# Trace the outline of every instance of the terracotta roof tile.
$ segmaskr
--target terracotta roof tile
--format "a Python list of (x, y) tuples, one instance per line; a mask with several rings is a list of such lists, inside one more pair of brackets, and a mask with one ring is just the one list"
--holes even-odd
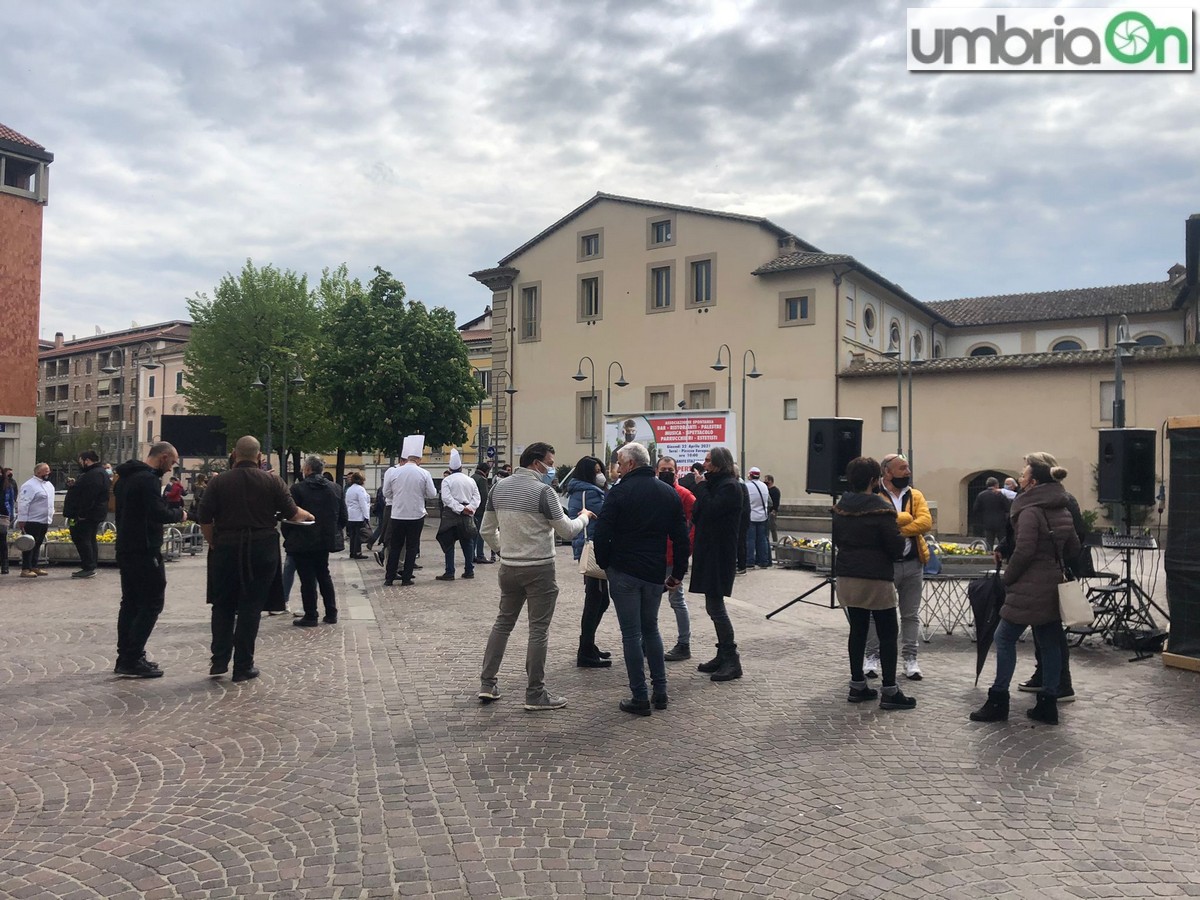
[(44, 146), (28, 138), (0, 122), (0, 140), (6, 140), (12, 143), (19, 144), (32, 148), (40, 150), (46, 150)]
[[(1067, 367), (1072, 366), (1097, 366), (1112, 367), (1114, 360), (1114, 348), (1107, 349), (964, 357), (947, 357), (921, 362), (914, 367), (914, 374), (925, 375), (958, 374), (966, 372), (976, 372)], [(1190, 361), (1200, 360), (1200, 344), (1134, 348), (1124, 359), (1124, 363)], [(840, 374), (844, 378), (867, 377), (897, 377), (897, 362), (889, 361), (857, 362)]]
[(1172, 310), (1179, 294), (1179, 283), (1172, 281), (979, 297), (930, 302), (926, 305), (959, 327), (1096, 317), (1110, 315), (1162, 312)]
[(837, 264), (851, 264), (855, 262), (854, 257), (847, 255), (805, 251), (800, 251), (777, 257), (755, 270), (750, 274), (759, 275), (776, 272), (791, 271)]

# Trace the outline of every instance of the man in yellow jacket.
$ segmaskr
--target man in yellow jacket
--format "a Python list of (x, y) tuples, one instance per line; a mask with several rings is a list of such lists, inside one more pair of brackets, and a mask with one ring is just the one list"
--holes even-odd
[[(904, 673), (910, 680), (922, 680), (922, 674), (917, 659), (919, 643), (920, 611), (925, 564), (931, 555), (923, 536), (932, 530), (932, 516), (923, 494), (911, 486), (911, 468), (906, 458), (899, 454), (888, 454), (880, 461), (883, 473), (879, 492), (895, 506), (900, 533), (906, 538), (904, 550), (894, 565), (894, 581), (897, 592), (901, 634), (901, 655)], [(879, 642), (872, 622), (868, 640), (864, 672), (873, 678), (879, 671)]]

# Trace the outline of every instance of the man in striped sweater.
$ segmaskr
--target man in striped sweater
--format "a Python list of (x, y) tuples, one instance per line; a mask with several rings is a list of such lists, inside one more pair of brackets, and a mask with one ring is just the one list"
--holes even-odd
[(567, 706), (567, 698), (551, 695), (543, 684), (549, 628), (558, 594), (555, 572), (555, 535), (568, 542), (582, 531), (594, 514), (585, 509), (573, 520), (566, 518), (555, 490), (541, 480), (548, 473), (554, 473), (554, 448), (543, 441), (527, 445), (512, 476), (497, 482), (488, 495), (481, 530), (484, 541), (500, 555), (499, 584), (501, 594), (498, 616), (492, 628), (485, 652), (478, 697), (484, 704), (500, 699), (497, 676), (510, 635), (527, 600), (529, 605), (529, 638), (526, 661), (528, 680), (524, 709), (531, 711), (558, 709)]

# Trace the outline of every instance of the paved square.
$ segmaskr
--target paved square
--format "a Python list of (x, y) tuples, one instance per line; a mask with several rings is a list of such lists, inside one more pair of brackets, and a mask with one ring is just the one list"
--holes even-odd
[[(0, 577), (0, 897), (278, 898), (629, 896), (698, 897), (1103, 897), (1200, 895), (1200, 677), (1104, 647), (1076, 651), (1072, 659), (1079, 702), (1063, 707), (1061, 727), (1034, 726), (1024, 718), (1025, 697), (1014, 695), (1014, 718), (1006, 725), (978, 725), (965, 718), (985, 694), (972, 686), (974, 645), (961, 633), (922, 645), (925, 681), (904, 685), (920, 701), (916, 711), (887, 713), (846, 703), (845, 622), (841, 612), (798, 606), (768, 622), (763, 614), (816, 582), (811, 574), (779, 569), (739, 577), (731, 608), (747, 676), (739, 681), (714, 685), (689, 662), (669, 665), (671, 709), (638, 719), (616, 709), (627, 693), (615, 616), (606, 613), (599, 643), (615, 654), (613, 669), (589, 670), (573, 666), (583, 588), (565, 548), (559, 548), (560, 600), (552, 632), (547, 684), (571, 700), (566, 710), (523, 712), (525, 621), (515, 631), (501, 674), (502, 700), (484, 707), (475, 700), (479, 667), (498, 597), (495, 566), (479, 566), (475, 581), (434, 582), (440, 556), (429, 532), (417, 586), (386, 588), (374, 562), (335, 561), (343, 621), (316, 629), (291, 628), (288, 616), (264, 617), (259, 643), (260, 680), (239, 684), (206, 677), (208, 629), (203, 557), (170, 564), (166, 612), (149, 646), (167, 676), (142, 682), (112, 676), (118, 584), (112, 568), (90, 581), (71, 581), (64, 567), (35, 582)], [(706, 659), (714, 639), (700, 597), (693, 598), (693, 654)], [(1018, 676), (1031, 671), (1032, 645), (1022, 645)], [(660, 618), (668, 644), (676, 634), (666, 605)]]

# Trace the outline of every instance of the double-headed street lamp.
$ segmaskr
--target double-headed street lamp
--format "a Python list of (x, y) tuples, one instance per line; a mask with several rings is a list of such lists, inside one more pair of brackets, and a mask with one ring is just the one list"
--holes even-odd
[(896, 409), (897, 445), (896, 453), (903, 456), (902, 405), (903, 375), (902, 350), (896, 335), (893, 334), (887, 350), (884, 352), (884, 356), (890, 359), (895, 359), (897, 364), (897, 400)]
[[(283, 420), (281, 454), (281, 467), (284, 480), (288, 480), (287, 443), (289, 385), (299, 387), (306, 383), (303, 377), (298, 363), (290, 359), (287, 363), (287, 371), (291, 373), (291, 378), (285, 377), (283, 384)], [(267, 397), (267, 407), (266, 454), (269, 459), (272, 452), (272, 366), (265, 362), (260, 365), (256, 379), (250, 386), (255, 389), (266, 389)], [(267, 377), (265, 383), (261, 376), (265, 369)]]
[[(120, 399), (118, 403), (118, 429), (116, 453), (119, 457), (123, 452), (123, 434), (125, 417), (124, 398), (127, 388), (123, 374), (127, 354), (132, 353), (135, 377), (139, 366), (147, 370), (154, 370), (162, 367), (154, 358), (155, 348), (152, 342), (141, 342), (130, 348), (115, 348), (110, 355), (109, 365), (101, 367), (100, 371), (110, 376), (122, 373)], [(136, 389), (136, 376), (135, 379), (135, 389), (132, 393), (135, 410), (138, 399)], [(113, 365), (112, 354), (117, 354), (121, 365)], [(147, 359), (142, 361), (143, 354)], [(136, 433), (134, 443), (136, 449)]]
[[(745, 475), (745, 447), (746, 411), (746, 380), (762, 377), (762, 373), (757, 370), (756, 355), (752, 349), (748, 349), (743, 353), (740, 436), (739, 451), (739, 465), (743, 479)], [(732, 411), (732, 352), (727, 344), (720, 344), (716, 361), (710, 368), (719, 372), (728, 369), (727, 382), (727, 400), (728, 408)], [(722, 362), (722, 351), (726, 352), (729, 365)], [(753, 360), (750, 372), (746, 368), (748, 359)]]
[(1114, 428), (1126, 428), (1125, 404), (1123, 370), (1123, 358), (1131, 354), (1132, 349), (1139, 344), (1131, 337), (1127, 315), (1123, 315), (1118, 319), (1116, 349), (1115, 347), (1114, 398), (1112, 412), (1112, 423)]

